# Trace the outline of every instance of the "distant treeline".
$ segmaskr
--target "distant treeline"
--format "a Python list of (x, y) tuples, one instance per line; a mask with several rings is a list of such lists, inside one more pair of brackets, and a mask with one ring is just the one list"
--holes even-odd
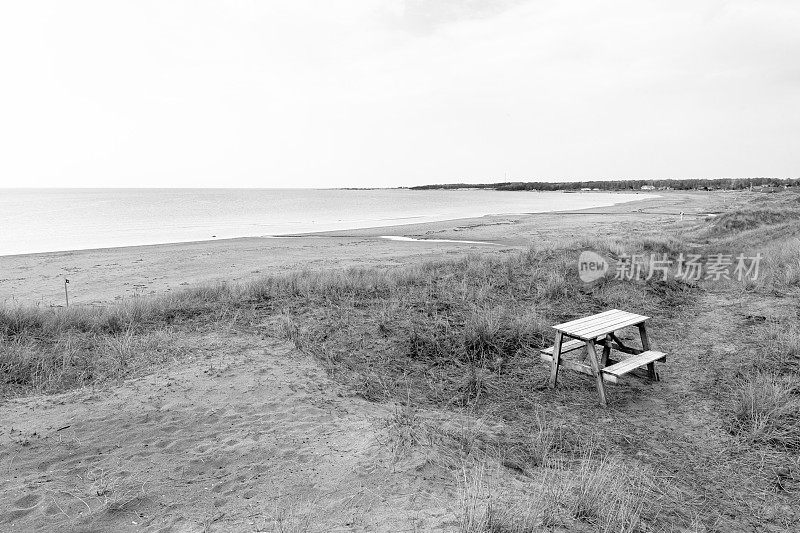
[(511, 191), (530, 190), (552, 191), (565, 190), (597, 189), (602, 190), (639, 190), (643, 187), (658, 189), (695, 190), (736, 189), (789, 186), (794, 187), (800, 185), (800, 179), (760, 178), (745, 178), (741, 179), (667, 179), (647, 180), (643, 179), (635, 180), (584, 181), (572, 182), (504, 182), (480, 184), (442, 184), (426, 185), (410, 187), (414, 190), (474, 188)]

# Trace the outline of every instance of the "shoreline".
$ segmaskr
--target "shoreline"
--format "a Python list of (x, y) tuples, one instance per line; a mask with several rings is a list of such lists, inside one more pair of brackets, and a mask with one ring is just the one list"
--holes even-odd
[[(349, 230), (339, 230), (274, 237), (252, 237), (30, 254), (0, 257), (0, 303), (9, 304), (64, 305), (64, 278), (69, 279), (70, 303), (78, 305), (103, 305), (128, 298), (169, 292), (204, 283), (243, 282), (260, 277), (300, 270), (357, 267), (391, 267), (418, 263), (465, 253), (494, 254), (526, 249), (539, 243), (556, 241), (563, 236), (624, 234), (630, 230), (631, 221), (656, 218), (666, 223), (677, 223), (676, 211), (688, 214), (687, 224), (696, 216), (719, 210), (742, 195), (738, 192), (691, 192), (659, 191), (660, 196), (583, 210), (490, 216)], [(383, 239), (385, 235), (407, 237), (415, 241)], [(452, 242), (448, 241), (487, 241), (495, 244)]]
[[(105, 251), (115, 249), (194, 244), (216, 242), (233, 241), (241, 239), (292, 238), (362, 231), (372, 232), (382, 229), (388, 229), (393, 232), (395, 228), (418, 225), (444, 224), (462, 221), (480, 220), (487, 217), (536, 215), (569, 212), (569, 210), (545, 211), (498, 213), (491, 213), (475, 216), (437, 219), (436, 215), (426, 216), (421, 215), (400, 218), (380, 219), (371, 220), (366, 225), (351, 221), (357, 225), (351, 227), (332, 229), (323, 229), (283, 233), (269, 233), (224, 237), (217, 238), (213, 233), (210, 238), (182, 238), (137, 244), (126, 244), (103, 246), (94, 246), (37, 251), (6, 254), (0, 254), (0, 259), (27, 256), (38, 256), (48, 254), (82, 252)], [(625, 204), (636, 203), (658, 197), (654, 193), (634, 191), (605, 191), (600, 193), (585, 191), (578, 193), (583, 195), (602, 194), (606, 196), (620, 195), (631, 196), (642, 194), (651, 197), (643, 199), (628, 199), (601, 206), (584, 208), (585, 210), (604, 209)], [(537, 193), (541, 191), (518, 191), (525, 193)], [(565, 194), (569, 191), (553, 191)], [(328, 226), (338, 226), (329, 222)], [(209, 233), (214, 232), (218, 230), (210, 229)]]

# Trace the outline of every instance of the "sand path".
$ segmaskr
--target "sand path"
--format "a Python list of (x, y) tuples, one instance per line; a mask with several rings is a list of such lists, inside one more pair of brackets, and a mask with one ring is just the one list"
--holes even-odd
[(281, 519), (284, 527), (308, 525), (296, 531), (405, 531), (449, 529), (455, 526), (455, 510), (444, 504), (455, 500), (447, 485), (432, 479), (423, 462), (395, 461), (386, 431), (389, 408), (360, 400), (329, 379), (318, 365), (281, 341), (199, 335), (189, 341), (199, 347), (194, 358), (160, 372), (100, 390), (86, 389), (48, 397), (39, 396), (9, 401), (0, 406), (3, 431), (0, 437), (0, 530), (125, 531), (191, 532), (196, 531), (277, 531)]

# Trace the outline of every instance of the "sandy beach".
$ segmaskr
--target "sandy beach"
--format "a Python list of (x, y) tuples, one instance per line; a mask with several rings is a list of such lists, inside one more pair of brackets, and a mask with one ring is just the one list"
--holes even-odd
[[(319, 269), (367, 266), (389, 267), (467, 253), (502, 253), (556, 241), (565, 237), (605, 235), (636, 231), (643, 225), (679, 224), (679, 212), (684, 212), (684, 225), (707, 213), (723, 210), (742, 194), (734, 192), (702, 192), (658, 191), (660, 197), (589, 210), (507, 216), (491, 216), (442, 222), (322, 233), (283, 238), (246, 238), (173, 244), (7, 256), (0, 257), (0, 302), (47, 305), (64, 305), (64, 279), (69, 279), (70, 303), (97, 305), (130, 298), (179, 290), (183, 287), (211, 282), (242, 282), (267, 275), (304, 269)], [(450, 242), (390, 241), (381, 236), (400, 236), (421, 239), (442, 239), (491, 242), (495, 245)]]

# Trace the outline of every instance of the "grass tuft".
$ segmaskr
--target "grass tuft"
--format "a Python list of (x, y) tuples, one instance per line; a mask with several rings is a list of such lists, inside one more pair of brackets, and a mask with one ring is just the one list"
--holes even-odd
[(504, 489), (503, 475), (484, 464), (470, 470), (464, 469), (460, 482), (461, 492), (460, 531), (464, 533), (523, 533), (547, 530), (583, 530), (588, 526), (592, 530), (607, 533), (633, 533), (644, 529), (644, 515), (656, 516), (661, 512), (659, 498), (652, 488), (660, 483), (647, 470), (624, 463), (616, 458), (599, 455), (595, 454), (573, 457), (571, 462), (577, 462), (577, 467), (571, 468), (566, 463), (543, 470), (525, 487), (510, 491)]
[(735, 386), (733, 413), (735, 432), (749, 441), (774, 445), (788, 449), (800, 449), (800, 387), (794, 379), (760, 372), (756, 372), (740, 380)]

